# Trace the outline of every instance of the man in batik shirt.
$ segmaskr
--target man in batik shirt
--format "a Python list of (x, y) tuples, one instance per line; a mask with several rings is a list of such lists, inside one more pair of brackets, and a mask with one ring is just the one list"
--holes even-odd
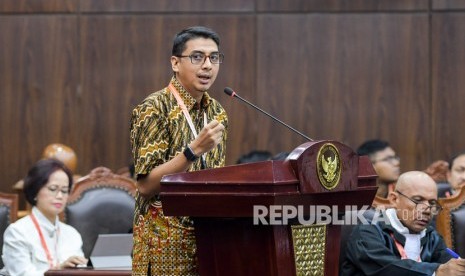
[(158, 196), (162, 176), (173, 173), (198, 170), (204, 168), (214, 168), (224, 166), (227, 117), (225, 111), (219, 103), (208, 95), (207, 91), (216, 79), (223, 56), (219, 51), (219, 38), (216, 33), (206, 27), (192, 27), (179, 32), (174, 39), (171, 62), (174, 75), (167, 87), (150, 95), (134, 109), (131, 122), (131, 142), (138, 182), (138, 190), (134, 223), (133, 275), (198, 275), (196, 255), (196, 248), (193, 223), (189, 217), (175, 217), (165, 216)]

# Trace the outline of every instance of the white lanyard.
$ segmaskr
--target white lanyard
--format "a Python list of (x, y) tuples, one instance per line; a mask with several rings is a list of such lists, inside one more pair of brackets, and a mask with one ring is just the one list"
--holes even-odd
[[(179, 94), (179, 93), (172, 83), (170, 83), (168, 87), (173, 95), (174, 95), (178, 104), (181, 108), (183, 113), (194, 136), (194, 140), (198, 135), (194, 125), (191, 117), (182, 99)], [(207, 115), (204, 111), (203, 115), (204, 121), (204, 127), (208, 124), (207, 117)], [(205, 161), (205, 153), (200, 157), (204, 159)]]

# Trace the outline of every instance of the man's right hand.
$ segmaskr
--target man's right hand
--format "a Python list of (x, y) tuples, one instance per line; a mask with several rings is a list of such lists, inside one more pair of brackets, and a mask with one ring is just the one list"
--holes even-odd
[(224, 126), (216, 120), (213, 120), (205, 126), (200, 132), (196, 139), (191, 142), (190, 148), (194, 151), (195, 155), (199, 156), (211, 150), (219, 144), (222, 140), (223, 133), (224, 129)]
[[(144, 198), (149, 199), (160, 193), (160, 183), (161, 179), (164, 175), (181, 172), (184, 172), (191, 166), (192, 162), (187, 160), (184, 154), (180, 153), (174, 158), (156, 167), (145, 177), (139, 178), (137, 182), (139, 194)], [(191, 148), (195, 155), (199, 156), (211, 150), (215, 147), (222, 141), (224, 129), (223, 125), (214, 119), (202, 129), (196, 139), (191, 142), (189, 146)]]
[(465, 259), (452, 259), (447, 262), (448, 263), (442, 264), (440, 265), (436, 271), (436, 276), (454, 276), (465, 275)]

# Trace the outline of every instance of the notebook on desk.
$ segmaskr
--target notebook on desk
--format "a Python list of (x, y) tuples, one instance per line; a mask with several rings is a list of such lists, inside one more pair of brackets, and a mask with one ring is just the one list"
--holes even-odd
[(92, 265), (94, 269), (124, 270), (131, 270), (132, 265), (132, 261), (131, 254), (133, 243), (133, 234), (99, 234), (97, 238), (96, 242), (92, 250), (90, 258)]

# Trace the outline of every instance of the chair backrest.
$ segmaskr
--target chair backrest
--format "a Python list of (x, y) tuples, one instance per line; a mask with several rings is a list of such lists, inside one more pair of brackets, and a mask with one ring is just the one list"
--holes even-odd
[(86, 257), (88, 258), (99, 234), (127, 233), (131, 231), (135, 205), (136, 184), (134, 180), (126, 177), (114, 174), (108, 169), (103, 167), (96, 168), (88, 175), (80, 179), (74, 186), (68, 200), (67, 206), (64, 213), (64, 221), (78, 230), (82, 237), (83, 241), (83, 250)]
[(435, 182), (439, 183), (443, 182), (447, 182), (447, 176), (448, 166), (448, 162), (443, 160), (436, 160), (427, 167), (424, 171), (426, 173), (432, 177)]
[(374, 201), (373, 199), (372, 206), (373, 208), (382, 209), (387, 209), (393, 207), (391, 203), (388, 198), (384, 198), (377, 196), (375, 196)]
[(426, 173), (433, 178), (433, 180), (437, 183), (438, 193), (438, 198), (447, 197), (448, 192), (449, 194), (451, 189), (451, 188), (448, 182), (447, 183), (448, 162), (443, 160), (437, 160), (429, 165), (424, 171)]
[(448, 198), (439, 198), (439, 202), (443, 209), (438, 215), (436, 219), (436, 229), (443, 237), (447, 246), (453, 249), (463, 257), (465, 256), (465, 185), (459, 192)]
[[(17, 220), (18, 206), (18, 195), (16, 194), (4, 193), (0, 193), (0, 257), (2, 255), (3, 243), (3, 235), (6, 229), (9, 225)], [(3, 267), (3, 263), (1, 257), (0, 258), (0, 267)]]

